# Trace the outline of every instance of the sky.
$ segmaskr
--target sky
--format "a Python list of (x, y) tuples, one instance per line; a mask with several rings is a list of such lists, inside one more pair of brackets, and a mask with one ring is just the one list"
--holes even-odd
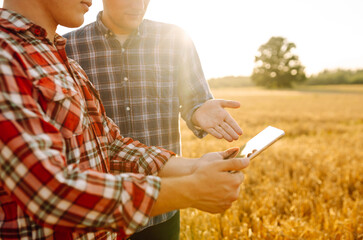
[[(362, 28), (363, 18), (363, 0), (151, 0), (145, 18), (175, 24), (183, 28), (193, 40), (198, 52), (207, 79), (226, 76), (249, 76), (252, 72), (254, 65), (254, 60), (260, 46), (265, 43), (273, 36), (281, 36), (296, 44), (295, 52), (299, 57), (308, 75), (315, 74), (326, 69), (333, 69), (337, 68), (350, 69), (363, 68), (363, 32)], [(84, 25), (94, 21), (98, 12), (102, 10), (102, 0), (93, 0), (93, 5), (85, 17)], [(63, 34), (74, 29), (59, 27), (56, 32)], [(0, 0), (1, 5), (4, 0)]]

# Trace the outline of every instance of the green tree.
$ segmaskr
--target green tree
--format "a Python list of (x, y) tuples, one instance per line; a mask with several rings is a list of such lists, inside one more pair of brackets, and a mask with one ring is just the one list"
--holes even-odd
[(306, 83), (306, 84), (311, 85), (317, 85), (338, 84), (362, 84), (363, 82), (363, 69), (354, 70), (344, 69), (334, 69), (332, 70), (325, 70), (317, 74), (310, 76), (310, 77)]
[(269, 88), (291, 88), (294, 83), (300, 83), (306, 81), (306, 76), (304, 72), (304, 67), (300, 62), (298, 56), (291, 51), (297, 47), (294, 43), (288, 41), (282, 37), (271, 37), (268, 42), (260, 46), (259, 53), (255, 58), (255, 66), (251, 78), (254, 83), (259, 86), (263, 86)]

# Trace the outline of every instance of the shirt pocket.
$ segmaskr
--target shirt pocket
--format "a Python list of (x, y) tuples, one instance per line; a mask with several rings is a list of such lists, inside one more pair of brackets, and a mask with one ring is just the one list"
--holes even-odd
[(63, 74), (59, 74), (57, 75), (44, 77), (34, 82), (35, 86), (46, 101), (47, 105), (45, 111), (49, 122), (57, 128), (65, 138), (70, 138), (77, 135), (80, 135), (87, 126), (87, 122), (85, 117), (86, 111), (84, 99), (81, 98), (75, 87), (73, 78)]

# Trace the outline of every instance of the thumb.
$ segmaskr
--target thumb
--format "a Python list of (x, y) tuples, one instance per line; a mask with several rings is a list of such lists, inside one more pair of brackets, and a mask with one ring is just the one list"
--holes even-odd
[(217, 169), (220, 171), (231, 171), (231, 172), (235, 171), (239, 171), (245, 168), (249, 165), (249, 159), (247, 158), (235, 158), (231, 159), (228, 159), (223, 161), (219, 161), (215, 163), (219, 165), (217, 165)]
[(238, 108), (240, 107), (240, 103), (238, 101), (226, 100), (219, 100), (221, 101), (220, 103), (223, 108)]
[(224, 159), (235, 158), (233, 157), (237, 156), (238, 152), (239, 152), (239, 148), (238, 147), (235, 147), (228, 149), (222, 152), (220, 152), (220, 153), (223, 158)]

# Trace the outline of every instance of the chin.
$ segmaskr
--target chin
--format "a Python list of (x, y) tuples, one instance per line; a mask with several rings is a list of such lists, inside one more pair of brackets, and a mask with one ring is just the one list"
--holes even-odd
[(80, 27), (83, 23), (84, 22), (84, 18), (83, 16), (79, 18), (75, 18), (71, 19), (72, 18), (66, 19), (65, 21), (58, 23), (61, 25), (65, 27), (72, 28)]

